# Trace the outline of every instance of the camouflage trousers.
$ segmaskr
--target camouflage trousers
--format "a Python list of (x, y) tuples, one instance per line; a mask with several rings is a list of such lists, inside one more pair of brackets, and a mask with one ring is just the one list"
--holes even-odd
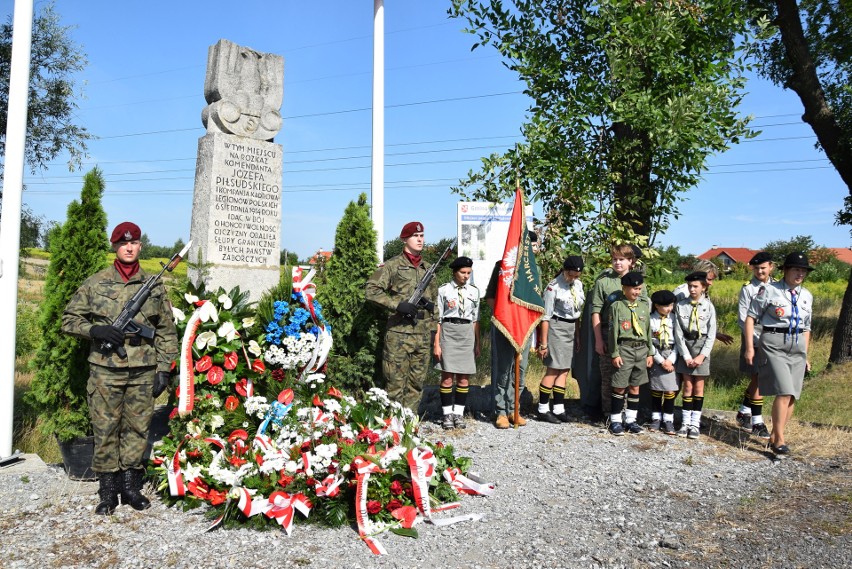
[[(513, 415), (515, 403), (515, 359), (516, 351), (508, 339), (497, 327), (492, 325), (491, 330), (491, 378), (495, 404), (496, 415)], [(519, 386), (521, 393), (525, 387), (525, 375), (528, 363), (531, 343), (530, 339), (521, 353)]]
[(115, 369), (92, 365), (87, 386), (88, 402), (95, 443), (92, 470), (96, 472), (111, 472), (141, 467), (147, 444), (148, 434), (153, 412), (152, 388), (156, 367)]
[(400, 402), (417, 414), (422, 391), (423, 384), (426, 378), (431, 355), (431, 336), (429, 332), (409, 334), (399, 332), (393, 329), (388, 329), (385, 338), (382, 367), (389, 399)]

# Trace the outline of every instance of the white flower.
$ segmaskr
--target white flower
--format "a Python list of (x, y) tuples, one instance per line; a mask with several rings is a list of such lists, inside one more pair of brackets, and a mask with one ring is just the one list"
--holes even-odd
[(178, 308), (173, 306), (172, 305), (172, 309), (173, 317), (176, 323), (183, 322), (186, 318), (186, 316), (184, 312)]
[(232, 302), (231, 298), (227, 295), (223, 294), (218, 297), (218, 300), (221, 304), (223, 309), (228, 310), (232, 307)]
[(349, 472), (351, 468), (350, 464), (346, 463), (342, 468), (342, 471), (345, 472)]
[(233, 341), (238, 335), (237, 331), (232, 322), (228, 321), (224, 321), (217, 331), (218, 336), (226, 339), (227, 343)]
[(224, 425), (224, 418), (220, 415), (212, 415), (210, 419), (209, 423), (211, 430), (215, 430)]
[(342, 412), (342, 407), (339, 402), (335, 399), (327, 399), (322, 401), (327, 412), (332, 413), (338, 413)]
[(216, 334), (211, 331), (205, 331), (200, 334), (196, 337), (195, 344), (199, 350), (203, 350), (207, 347), (215, 347), (217, 344)]
[(259, 344), (254, 340), (250, 340), (248, 347), (248, 352), (257, 357), (261, 355), (262, 350)]
[(191, 481), (202, 476), (202, 467), (191, 463), (187, 462), (183, 468), (184, 480)]
[(330, 459), (336, 455), (338, 449), (336, 443), (326, 444), (319, 445), (313, 450), (317, 456)]
[(200, 317), (203, 322), (213, 321), (214, 322), (218, 322), (218, 312), (215, 306), (212, 302), (204, 302), (199, 309), (200, 313)]
[(245, 329), (251, 328), (255, 323), (255, 318), (253, 317), (246, 317), (242, 319), (242, 327)]
[(289, 473), (295, 473), (298, 469), (297, 463), (291, 460), (286, 463), (285, 467), (285, 471)]
[(187, 423), (187, 431), (189, 435), (196, 436), (200, 436), (202, 431), (200, 425), (191, 421)]
[(199, 301), (199, 297), (186, 293), (184, 297), (188, 304), (192, 304), (193, 305), (197, 302)]

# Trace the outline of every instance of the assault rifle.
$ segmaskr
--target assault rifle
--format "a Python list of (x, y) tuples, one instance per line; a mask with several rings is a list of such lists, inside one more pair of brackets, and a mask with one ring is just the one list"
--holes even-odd
[[(165, 271), (172, 271), (186, 254), (191, 246), (191, 239), (180, 252), (172, 256), (167, 264), (161, 263), (162, 269), (159, 273), (148, 278), (143, 285), (126, 304), (117, 318), (113, 321), (112, 326), (122, 330), (127, 334), (140, 336), (147, 339), (153, 339), (155, 335), (155, 329), (139, 323), (134, 320), (149, 297), (153, 289)], [(105, 341), (100, 344), (100, 352), (107, 356), (113, 350), (121, 359), (127, 359), (127, 353), (122, 345), (114, 346), (109, 342)]]
[[(456, 245), (457, 237), (448, 245), (446, 249), (434, 264), (428, 269), (426, 273), (418, 283), (408, 302), (419, 307), (424, 307), (421, 303), (428, 287), (434, 277), (436, 272), (440, 265), (448, 256), (453, 247)], [(410, 317), (416, 322), (417, 319), (416, 314)]]

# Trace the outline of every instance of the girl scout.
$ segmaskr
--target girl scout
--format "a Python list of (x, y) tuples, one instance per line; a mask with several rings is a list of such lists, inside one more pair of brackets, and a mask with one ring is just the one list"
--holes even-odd
[[(784, 432), (786, 424), (792, 416), (796, 400), (800, 397), (804, 376), (809, 367), (807, 356), (809, 344), (813, 305), (813, 295), (802, 286), (807, 275), (812, 269), (805, 254), (799, 252), (788, 254), (782, 266), (783, 280), (763, 285), (752, 300), (746, 319), (744, 337), (746, 344), (744, 358), (747, 363), (753, 363), (757, 368), (760, 394), (775, 396), (772, 412), (772, 430), (769, 441), (772, 451), (779, 457), (786, 457), (790, 452), (785, 440)], [(757, 358), (753, 341), (753, 332), (756, 324), (762, 325)]]
[[(585, 265), (581, 256), (570, 256), (565, 259), (562, 272), (548, 284), (544, 296), (545, 311), (540, 329), (540, 338), (545, 338), (537, 350), (547, 368), (539, 389), (538, 419), (550, 423), (568, 422), (568, 418), (564, 408), (567, 376), (572, 365), (575, 348), (575, 338), (586, 297), (579, 277)], [(551, 411), (549, 403), (552, 395), (554, 409)]]
[[(468, 283), (471, 273), (473, 262), (469, 257), (458, 257), (449, 265), (453, 272), (453, 280), (443, 285), (438, 290), (437, 303), (439, 322), (433, 350), (438, 363), (436, 367), (441, 371), (440, 396), (443, 413), (442, 425), (445, 429), (458, 428), (465, 428), (464, 412), (468, 390), (468, 377), (476, 372), (475, 360), (479, 353), (479, 290), (473, 285)], [(455, 382), (455, 394), (452, 393)]]
[(685, 276), (689, 296), (677, 302), (675, 309), (675, 339), (680, 357), (675, 370), (683, 376), (682, 397), (683, 419), (682, 426), (677, 434), (692, 439), (699, 438), (700, 420), (703, 407), (705, 378), (710, 375), (710, 363), (709, 359), (716, 337), (716, 317), (715, 308), (705, 294), (708, 287), (706, 272), (697, 271)]

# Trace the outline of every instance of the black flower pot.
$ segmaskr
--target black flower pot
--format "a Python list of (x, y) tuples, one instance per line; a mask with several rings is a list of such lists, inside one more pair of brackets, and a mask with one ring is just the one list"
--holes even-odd
[(97, 475), (92, 469), (92, 464), (94, 452), (94, 436), (73, 439), (65, 442), (58, 441), (65, 471), (70, 479), (85, 481), (97, 479)]

